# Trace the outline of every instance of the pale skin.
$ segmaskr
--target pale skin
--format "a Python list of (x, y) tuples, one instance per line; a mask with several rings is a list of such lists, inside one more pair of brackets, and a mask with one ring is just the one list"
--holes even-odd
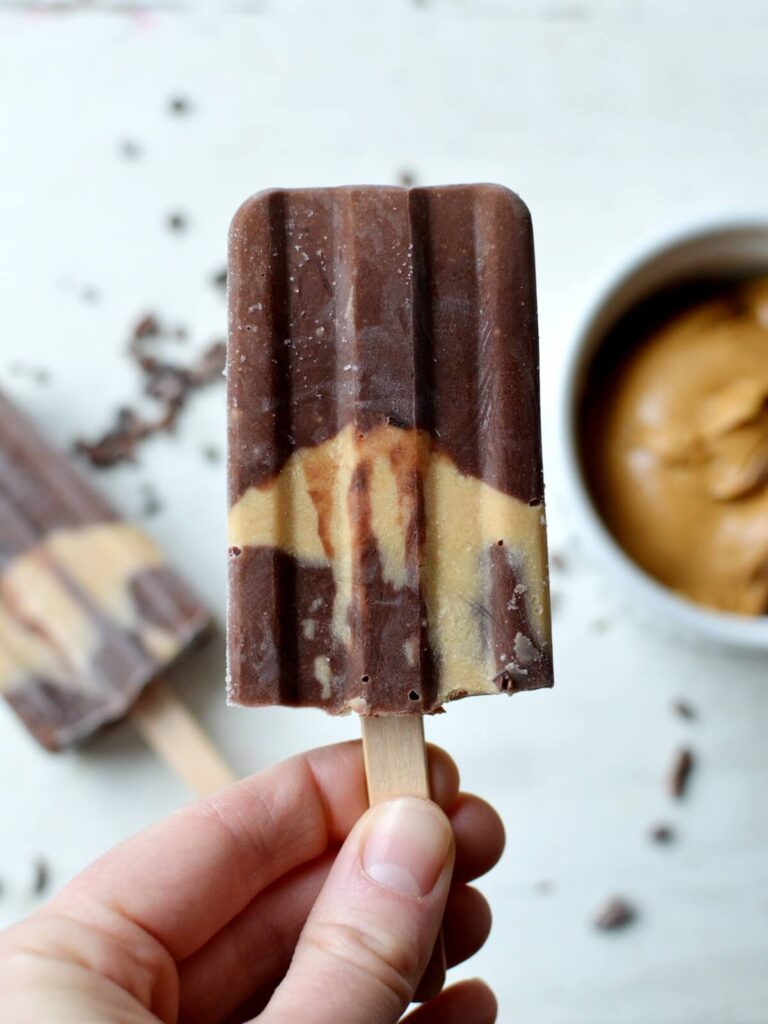
[[(502, 854), (505, 833), (495, 810), (478, 798), (460, 792), (457, 768), (444, 752), (430, 748), (430, 774), (435, 803), (411, 798), (368, 810), (360, 744), (347, 743), (311, 751), (235, 784), (189, 806), (109, 852), (72, 881), (40, 911), (0, 935), (0, 1020), (24, 1024), (187, 1024), (396, 1024), (407, 1010), (442, 923), (449, 966), (464, 961), (482, 946), (490, 930), (490, 912), (484, 897), (467, 883), (488, 871)], [(497, 1003), (487, 985), (477, 980), (452, 985), (408, 1014), (408, 1024), (493, 1024)]]

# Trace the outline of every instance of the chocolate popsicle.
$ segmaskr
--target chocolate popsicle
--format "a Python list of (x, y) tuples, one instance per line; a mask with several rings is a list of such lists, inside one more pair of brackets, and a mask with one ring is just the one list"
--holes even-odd
[(230, 241), (229, 446), (229, 701), (245, 705), (283, 704), (378, 715), (431, 714), (456, 697), (533, 689), (553, 684), (540, 437), (537, 328), (532, 236), (529, 213), (517, 195), (495, 185), (411, 189), (382, 187), (267, 191), (247, 201), (234, 218)]
[[(163, 554), (142, 531), (122, 520), (62, 454), (51, 448), (26, 417), (0, 394), (0, 691), (33, 735), (46, 748), (55, 752), (89, 737), (102, 726), (127, 714), (150, 684), (210, 626), (210, 614), (168, 564)], [(184, 730), (183, 713), (168, 694), (155, 689), (140, 706), (141, 724), (162, 716), (170, 725), (180, 746)], [(208, 758), (215, 753), (198, 744), (190, 754)], [(172, 760), (178, 769), (180, 752), (172, 751)]]

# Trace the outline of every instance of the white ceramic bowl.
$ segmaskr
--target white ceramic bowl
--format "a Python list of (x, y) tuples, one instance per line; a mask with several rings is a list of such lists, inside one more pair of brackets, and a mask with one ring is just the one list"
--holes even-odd
[(578, 421), (579, 404), (594, 355), (616, 321), (632, 307), (658, 290), (696, 278), (728, 277), (768, 271), (768, 222), (751, 219), (720, 224), (676, 237), (648, 251), (613, 278), (592, 307), (578, 333), (564, 371), (562, 398), (562, 440), (569, 504), (578, 532), (592, 552), (622, 581), (627, 591), (658, 621), (717, 642), (753, 650), (768, 650), (768, 616), (752, 617), (709, 610), (679, 596), (642, 570), (621, 548), (605, 526), (592, 501), (581, 467)]

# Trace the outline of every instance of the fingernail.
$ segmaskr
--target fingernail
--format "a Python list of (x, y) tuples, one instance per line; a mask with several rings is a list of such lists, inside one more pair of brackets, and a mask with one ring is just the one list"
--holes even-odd
[(435, 805), (426, 800), (415, 798), (401, 798), (390, 802), (378, 813), (366, 838), (362, 856), (362, 864), (365, 871), (374, 881), (392, 890), (409, 895), (424, 896), (431, 892), (447, 860), (452, 839), (452, 834), (448, 821)]

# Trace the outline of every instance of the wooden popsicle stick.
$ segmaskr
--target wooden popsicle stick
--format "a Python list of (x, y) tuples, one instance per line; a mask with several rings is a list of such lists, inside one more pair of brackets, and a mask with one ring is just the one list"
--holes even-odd
[[(431, 798), (424, 733), (423, 716), (406, 714), (400, 715), (366, 716), (361, 718), (365, 769), (370, 807), (401, 795)], [(443, 988), (447, 968), (442, 930), (438, 936), (432, 955), (414, 997), (415, 1001), (423, 1002), (436, 996)]]
[(146, 687), (130, 713), (130, 718), (147, 743), (190, 789), (200, 796), (204, 796), (234, 781), (236, 777), (187, 707), (163, 680), (158, 679)]

